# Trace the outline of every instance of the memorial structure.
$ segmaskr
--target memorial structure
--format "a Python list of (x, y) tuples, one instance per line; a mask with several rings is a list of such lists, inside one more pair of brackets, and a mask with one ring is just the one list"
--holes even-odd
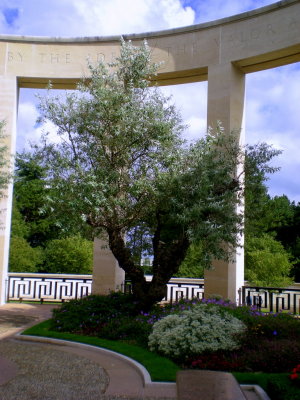
[[(141, 34), (124, 35), (124, 39), (131, 39), (135, 45), (146, 38), (156, 61), (165, 61), (156, 78), (159, 85), (169, 85), (208, 80), (207, 119), (208, 125), (213, 127), (219, 119), (226, 131), (240, 130), (243, 137), (245, 74), (300, 61), (300, 0), (284, 0), (262, 8), (212, 22), (175, 29)], [(75, 88), (77, 81), (87, 72), (87, 58), (94, 62), (101, 60), (110, 61), (119, 53), (120, 36), (109, 37), (61, 38), (39, 37), (7, 36), (0, 35), (0, 119), (6, 119), (7, 144), (11, 153), (15, 151), (18, 88), (45, 88), (50, 79), (54, 88), (65, 89)], [(241, 250), (234, 262), (215, 261), (214, 269), (205, 274), (205, 294), (217, 294), (235, 300), (239, 289), (244, 281), (243, 255)], [(12, 186), (0, 204), (2, 228), (0, 232), (0, 303), (5, 302), (5, 287), (9, 249), (12, 191)], [(115, 277), (120, 278), (116, 263), (112, 263), (110, 276), (105, 275), (101, 279), (101, 264), (96, 265), (94, 282), (100, 282), (93, 287), (95, 292), (101, 292), (104, 287), (113, 290)], [(106, 248), (103, 259), (107, 259), (109, 253)], [(95, 259), (102, 260), (98, 253)]]

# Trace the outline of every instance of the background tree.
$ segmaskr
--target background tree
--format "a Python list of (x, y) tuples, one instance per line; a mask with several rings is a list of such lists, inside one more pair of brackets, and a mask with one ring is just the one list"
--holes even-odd
[[(267, 286), (277, 286), (281, 284), (285, 286), (292, 281), (290, 278), (296, 278), (297, 264), (297, 254), (292, 244), (296, 243), (297, 234), (295, 229), (293, 236), (292, 229), (295, 213), (294, 206), (285, 195), (272, 198), (268, 195), (268, 190), (266, 185), (267, 175), (256, 171), (249, 181), (247, 174), (245, 181), (246, 185), (245, 196), (245, 262), (246, 278), (252, 281), (256, 285), (263, 284)], [(252, 167), (255, 171), (255, 161), (250, 159), (248, 162), (253, 163)]]
[(16, 236), (12, 236), (10, 242), (9, 268), (9, 272), (39, 272), (39, 266), (43, 265), (44, 258), (43, 250), (41, 247), (37, 247), (33, 248), (24, 238)]
[[(245, 237), (246, 249), (245, 247), (246, 255), (245, 262), (246, 270), (251, 270), (252, 266), (250, 262), (252, 258), (247, 257), (247, 243), (256, 239), (260, 241), (260, 250), (262, 250), (262, 244), (266, 245), (265, 252), (269, 253), (269, 243), (264, 238), (265, 233), (280, 244), (286, 255), (289, 259), (290, 265), (290, 269), (287, 273), (286, 277), (290, 277), (296, 281), (300, 281), (300, 263), (299, 259), (300, 255), (299, 247), (300, 239), (300, 208), (292, 202), (284, 195), (271, 198), (267, 193), (267, 188), (262, 181), (257, 192), (252, 192), (246, 188)], [(282, 266), (278, 264), (274, 271), (269, 278), (274, 275), (274, 283), (270, 285), (275, 287), (282, 277), (282, 267), (284, 271), (284, 262)], [(276, 270), (279, 276), (275, 276)]]
[(73, 236), (80, 231), (82, 236), (89, 240), (93, 240), (91, 229), (84, 223), (80, 217), (75, 220), (67, 218), (63, 213), (59, 216), (54, 212), (55, 202), (53, 199), (53, 189), (47, 185), (47, 180), (48, 172), (47, 165), (43, 165), (42, 161), (31, 152), (25, 152), (17, 154), (15, 164), (14, 191), (14, 201), (15, 207), (12, 215), (14, 220), (16, 209), (20, 213), (28, 231), (26, 238), (32, 247), (40, 246), (45, 247), (49, 240)]
[(296, 205), (294, 202), (290, 202), (286, 196), (277, 196), (270, 201), (269, 210), (273, 223), (269, 225), (269, 230), (279, 242), (283, 245), (286, 251), (292, 255), (293, 259), (293, 267), (291, 271), (292, 276), (296, 282), (300, 282), (300, 208), (300, 204)]
[[(50, 172), (47, 183), (53, 190), (53, 200), (58, 211), (69, 217), (82, 218), (94, 229), (95, 234), (105, 233), (111, 250), (131, 281), (138, 307), (146, 309), (164, 297), (165, 286), (171, 277), (177, 273), (191, 243), (201, 240), (207, 268), (213, 258), (228, 258), (235, 249), (242, 226), (243, 216), (235, 211), (242, 198), (242, 189), (236, 171), (244, 156), (244, 150), (238, 147), (235, 134), (225, 135), (221, 128), (211, 132), (191, 146), (186, 146), (181, 139), (183, 127), (179, 116), (169, 99), (164, 97), (157, 88), (149, 88), (149, 81), (159, 66), (151, 63), (149, 48), (145, 42), (139, 49), (130, 43), (122, 41), (120, 55), (113, 63), (90, 66), (90, 78), (79, 85), (79, 93), (70, 93), (63, 99), (56, 97), (40, 98), (41, 121), (49, 119), (58, 127), (59, 143), (48, 143), (45, 135), (42, 148), (36, 148), (36, 153)], [(146, 229), (152, 248), (152, 282), (146, 282), (142, 268), (137, 265), (131, 243), (126, 241), (126, 234), (134, 229)], [(255, 176), (272, 170), (267, 163), (274, 154), (268, 146), (248, 148), (247, 155), (253, 161), (246, 166)], [(229, 249), (224, 250), (223, 242), (228, 243)]]
[(44, 269), (49, 273), (91, 274), (93, 263), (93, 242), (90, 241), (83, 238), (79, 235), (76, 236), (52, 240), (48, 243), (45, 249), (45, 258)]
[(14, 202), (12, 231), (12, 235), (16, 237), (15, 228), (15, 219), (22, 220), (26, 227), (27, 232), (25, 236), (30, 246), (35, 247), (40, 246), (45, 247), (46, 242), (58, 236), (59, 232), (59, 223), (52, 216), (51, 209), (48, 203), (48, 199), (50, 195), (50, 189), (46, 185), (47, 168), (43, 166), (29, 153), (17, 154), (15, 165), (14, 190)]
[(43, 250), (41, 247), (37, 247), (33, 248), (27, 240), (29, 233), (29, 228), (25, 222), (22, 215), (19, 211), (16, 205), (16, 201), (13, 202), (12, 217), (11, 236), (10, 241), (9, 264), (9, 272), (38, 272), (40, 267), (43, 263), (44, 259), (43, 254)]
[(178, 271), (176, 275), (177, 277), (198, 278), (204, 278), (204, 265), (206, 265), (205, 255), (202, 247), (201, 242), (196, 243), (191, 243), (188, 250), (185, 258), (181, 264)]
[[(80, 226), (72, 220), (67, 219), (63, 214), (59, 219), (53, 210), (55, 204), (51, 200), (51, 188), (46, 186), (47, 169), (33, 153), (23, 153), (16, 156), (16, 164), (12, 218), (9, 266), (11, 272), (73, 273), (91, 273), (92, 241), (91, 229), (82, 221)], [(58, 260), (55, 268), (50, 260)], [(80, 229), (80, 234), (86, 237), (86, 240), (77, 236)], [(77, 264), (73, 261), (78, 257)]]
[(289, 286), (292, 282), (292, 280), (289, 276), (292, 265), (289, 254), (285, 250), (282, 244), (274, 239), (271, 235), (263, 234), (259, 237), (248, 237), (245, 247), (246, 261), (246, 278), (250, 284), (258, 286), (283, 287)]

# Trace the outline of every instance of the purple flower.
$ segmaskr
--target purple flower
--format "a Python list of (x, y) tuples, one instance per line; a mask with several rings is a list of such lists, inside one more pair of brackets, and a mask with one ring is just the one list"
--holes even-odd
[(274, 337), (275, 336), (277, 335), (277, 331), (275, 329), (273, 332)]

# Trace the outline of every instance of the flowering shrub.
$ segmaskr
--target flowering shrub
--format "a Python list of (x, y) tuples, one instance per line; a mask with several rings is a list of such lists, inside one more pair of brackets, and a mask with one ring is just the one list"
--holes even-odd
[(126, 316), (130, 316), (135, 314), (135, 305), (132, 296), (119, 293), (112, 293), (108, 296), (100, 295), (93, 295), (63, 303), (61, 307), (53, 310), (53, 316), (50, 329), (63, 332), (72, 332), (83, 333), (89, 335), (95, 335), (101, 329), (102, 325), (115, 318), (120, 318)]
[[(137, 313), (134, 300), (131, 296), (118, 293), (114, 293), (108, 296), (89, 296), (83, 299), (71, 301), (54, 310), (51, 328), (61, 332), (72, 332), (114, 340), (119, 340), (145, 347), (150, 343), (151, 349), (162, 353), (177, 361), (186, 368), (211, 369), (234, 371), (261, 371), (271, 373), (286, 373), (287, 384), (299, 390), (299, 378), (289, 379), (288, 374), (299, 364), (300, 354), (300, 319), (286, 313), (263, 313), (255, 307), (238, 306), (228, 301), (220, 299), (183, 299), (176, 303), (164, 305), (159, 305), (146, 312)], [(235, 330), (230, 318), (234, 321), (240, 320), (243, 328), (241, 331)], [(150, 341), (149, 336), (153, 329)], [(300, 372), (295, 373), (300, 377)], [(284, 398), (279, 396), (280, 400)]]
[(264, 338), (257, 340), (257, 345), (247, 346), (243, 346), (239, 356), (244, 370), (251, 371), (261, 371), (269, 373), (275, 373), (286, 372), (292, 369), (299, 359), (300, 355), (300, 342), (298, 341), (286, 339), (274, 340)]
[(257, 315), (254, 313), (251, 318), (246, 321), (244, 320), (248, 328), (247, 337), (250, 343), (251, 341), (255, 342), (259, 339), (264, 338), (275, 340), (283, 339), (296, 340), (296, 341), (300, 339), (300, 321), (296, 318), (291, 315), (282, 313), (278, 313), (263, 314)]
[(237, 353), (231, 352), (227, 354), (226, 352), (216, 352), (214, 353), (203, 354), (192, 358), (186, 365), (188, 365), (188, 368), (197, 369), (204, 369), (222, 371), (237, 371), (241, 370), (243, 366), (239, 358)]
[(131, 316), (130, 317), (126, 316), (124, 317), (120, 316), (117, 318), (113, 318), (109, 321), (101, 326), (96, 333), (98, 337), (111, 340), (123, 340), (131, 342), (133, 340), (135, 344), (145, 347), (147, 347), (147, 340), (149, 335), (151, 331), (151, 326), (138, 319)]
[(240, 321), (225, 311), (213, 305), (199, 304), (194, 306), (192, 310), (184, 311), (182, 313), (170, 315), (156, 322), (153, 326), (153, 330), (149, 337), (149, 346), (150, 350), (159, 352), (172, 358), (186, 358), (193, 354), (200, 354), (206, 351), (231, 350), (239, 347), (237, 336), (245, 330), (245, 325)]
[(296, 384), (300, 386), (300, 364), (298, 364), (295, 368), (294, 367), (290, 376), (289, 376), (292, 381)]

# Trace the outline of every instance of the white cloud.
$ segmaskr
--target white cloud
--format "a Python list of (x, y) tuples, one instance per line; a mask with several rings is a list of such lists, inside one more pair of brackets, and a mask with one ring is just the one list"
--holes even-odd
[(201, 117), (192, 116), (188, 118), (185, 121), (188, 126), (188, 130), (186, 134), (184, 134), (184, 137), (189, 141), (195, 141), (204, 136), (207, 130), (207, 118)]
[(17, 146), (19, 150), (28, 146), (27, 141), (36, 141), (36, 136), (34, 127), (38, 116), (38, 112), (34, 103), (30, 102), (22, 102), (19, 104), (18, 115), (18, 125), (17, 132), (18, 130), (17, 142)]
[(59, 139), (56, 133), (57, 129), (55, 125), (50, 122), (45, 123), (40, 125), (36, 125), (36, 121), (38, 117), (38, 111), (34, 102), (21, 102), (19, 106), (18, 115), (18, 124), (17, 149), (20, 153), (24, 148), (27, 152), (30, 148), (30, 144), (38, 143), (41, 137), (43, 132), (49, 132), (49, 140), (53, 142), (58, 142)]
[(271, 195), (280, 195), (284, 193), (291, 199), (295, 200), (296, 202), (300, 201), (299, 180), (300, 161), (298, 150), (300, 147), (300, 115), (299, 111), (300, 99), (300, 63), (247, 75), (247, 82), (246, 125), (246, 141), (252, 143), (264, 141), (283, 151), (283, 154), (274, 160), (273, 164), (281, 167), (281, 170), (270, 177), (268, 184)]
[(116, 35), (128, 33), (134, 33), (145, 32), (153, 30), (167, 29), (176, 26), (191, 25), (194, 21), (195, 12), (189, 7), (183, 8), (179, 0), (114, 0), (106, 1), (90, 0), (88, 1), (82, 0), (74, 2), (74, 6), (80, 19), (85, 27), (87, 34), (92, 35)]
[(207, 128), (207, 82), (200, 82), (198, 83), (175, 85), (177, 86), (162, 87), (161, 90), (168, 96), (172, 96), (172, 100), (182, 117), (187, 127), (186, 131), (184, 133), (184, 138), (191, 142), (204, 136)]

